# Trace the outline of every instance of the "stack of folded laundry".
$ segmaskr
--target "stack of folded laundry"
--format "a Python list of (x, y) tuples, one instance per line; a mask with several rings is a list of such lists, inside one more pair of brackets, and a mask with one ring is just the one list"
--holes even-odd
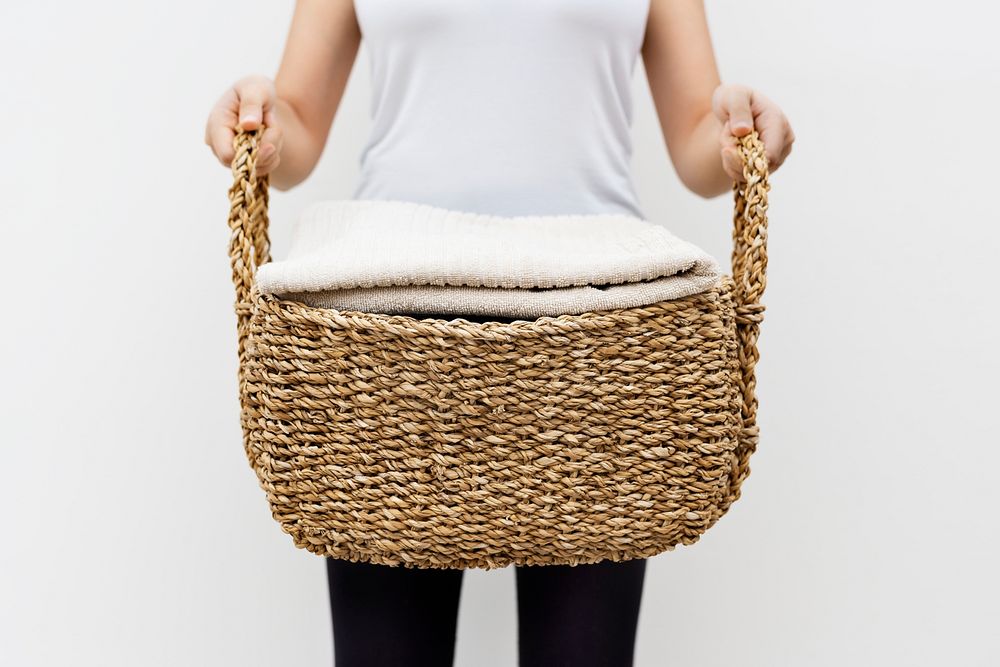
[(622, 214), (545, 215), (508, 217), (450, 210), (413, 202), (374, 200), (337, 200), (320, 202), (308, 208), (293, 227), (291, 248), (285, 259), (265, 263), (256, 270), (258, 290), (317, 307), (391, 314), (423, 313), (530, 318), (635, 307), (683, 297), (711, 289), (723, 275), (716, 260), (703, 250), (678, 238), (654, 222)]

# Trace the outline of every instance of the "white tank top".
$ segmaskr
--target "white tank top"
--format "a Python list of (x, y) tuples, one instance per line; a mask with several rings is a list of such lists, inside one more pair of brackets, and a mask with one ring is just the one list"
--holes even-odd
[(372, 131), (361, 154), (361, 175), (353, 198), (408, 201), (457, 210), (508, 216), (558, 214), (622, 213), (643, 217), (631, 179), (632, 76), (643, 39), (650, 0), (355, 0), (355, 9), (370, 63)]

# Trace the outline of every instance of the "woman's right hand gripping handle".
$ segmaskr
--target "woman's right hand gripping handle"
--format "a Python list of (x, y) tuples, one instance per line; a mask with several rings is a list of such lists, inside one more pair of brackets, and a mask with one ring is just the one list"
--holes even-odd
[(209, 114), (205, 132), (205, 142), (224, 166), (229, 167), (234, 157), (233, 141), (237, 127), (246, 130), (258, 129), (263, 123), (265, 129), (262, 137), (256, 164), (257, 173), (264, 176), (279, 164), (283, 138), (281, 125), (276, 113), (277, 98), (273, 81), (265, 76), (253, 75), (240, 79), (221, 96)]

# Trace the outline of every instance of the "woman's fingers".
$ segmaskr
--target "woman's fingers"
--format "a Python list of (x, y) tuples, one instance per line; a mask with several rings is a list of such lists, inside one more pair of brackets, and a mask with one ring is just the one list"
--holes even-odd
[(733, 180), (743, 182), (743, 176), (742, 159), (738, 151), (738, 140), (733, 134), (728, 121), (723, 124), (723, 127), (719, 137), (721, 150), (723, 168), (727, 175)]
[(256, 166), (257, 173), (261, 175), (267, 174), (275, 168), (280, 161), (280, 156), (283, 140), (282, 132), (275, 119), (272, 113), (270, 124), (265, 123), (265, 130), (261, 138), (260, 149), (257, 159)]
[(265, 126), (256, 165), (259, 174), (266, 174), (277, 166), (282, 145), (282, 134), (275, 111), (276, 95), (273, 82), (266, 77), (255, 75), (243, 78), (222, 95), (210, 113), (206, 124), (205, 142), (223, 165), (230, 167), (235, 156), (233, 142), (237, 129), (252, 130)]
[(789, 121), (779, 106), (769, 99), (759, 93), (754, 95), (757, 106), (755, 110), (755, 124), (764, 147), (770, 171), (777, 170), (790, 152), (794, 137)]
[(786, 119), (782, 116), (775, 118), (770, 118), (760, 129), (760, 135), (765, 148), (769, 171), (774, 171), (778, 169), (790, 153), (794, 136)]
[(730, 84), (719, 85), (713, 95), (712, 102), (713, 113), (724, 124), (720, 138), (722, 164), (725, 171), (732, 179), (743, 182), (742, 161), (737, 150), (736, 138), (744, 136), (756, 128), (764, 145), (770, 171), (777, 170), (790, 153), (795, 136), (787, 118), (779, 106), (762, 94), (745, 86)]
[(235, 89), (230, 88), (223, 94), (210, 113), (206, 125), (205, 142), (224, 166), (230, 166), (235, 155), (233, 144), (235, 133), (233, 128), (236, 124), (236, 110), (238, 106), (238, 99)]

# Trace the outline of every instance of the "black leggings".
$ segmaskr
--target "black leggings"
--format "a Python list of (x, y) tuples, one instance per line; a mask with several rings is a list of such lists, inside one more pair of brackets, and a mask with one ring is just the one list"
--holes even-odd
[[(427, 569), (395, 567), (326, 558), (336, 667), (450, 667), (453, 663), (459, 602), (463, 570)], [(632, 667), (635, 638), (646, 565), (645, 558), (626, 561), (576, 565), (515, 566), (518, 620), (518, 654), (520, 667)], [(466, 320), (511, 322), (517, 319), (499, 316), (461, 315)], [(458, 316), (449, 314), (413, 314), (418, 318), (432, 317), (449, 320)]]
[[(333, 627), (335, 667), (449, 667), (453, 664), (459, 603), (463, 570), (404, 568), (327, 558), (326, 562)], [(520, 667), (632, 667), (636, 630), (646, 566), (645, 558), (626, 561), (603, 561), (595, 564), (515, 566), (518, 620), (517, 648)]]

